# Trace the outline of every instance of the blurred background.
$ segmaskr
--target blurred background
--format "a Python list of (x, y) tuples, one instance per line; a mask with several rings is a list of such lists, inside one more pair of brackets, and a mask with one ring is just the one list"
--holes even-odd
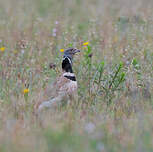
[[(153, 80), (153, 0), (47, 0), (0, 0), (0, 152), (36, 151), (39, 152), (72, 152), (76, 151), (83, 152), (96, 152), (145, 151), (149, 152), (153, 151)], [(38, 123), (34, 114), (34, 108), (47, 84), (54, 81), (61, 71), (61, 65), (62, 53), (59, 51), (68, 47), (76, 47), (82, 51), (74, 60), (74, 71), (77, 75), (79, 102), (78, 107), (74, 108), (69, 108), (63, 107), (57, 110), (44, 113), (43, 118), (43, 124)], [(89, 42), (89, 46), (83, 47), (85, 42)], [(55, 69), (49, 66), (55, 64)]]

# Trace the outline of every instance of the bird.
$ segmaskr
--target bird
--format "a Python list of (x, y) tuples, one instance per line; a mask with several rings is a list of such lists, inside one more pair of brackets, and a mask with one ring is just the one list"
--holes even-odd
[(77, 89), (77, 82), (75, 74), (74, 75), (72, 67), (73, 63), (73, 59), (74, 55), (81, 51), (80, 50), (75, 48), (69, 48), (64, 50), (64, 53), (62, 61), (62, 72), (59, 77), (58, 76), (53, 84), (49, 84), (47, 88), (45, 89), (43, 97), (44, 96), (46, 96), (48, 99), (40, 102), (37, 107), (37, 113), (39, 113), (45, 109), (56, 108), (64, 103), (70, 104), (74, 104), (71, 102), (76, 102), (78, 98)]

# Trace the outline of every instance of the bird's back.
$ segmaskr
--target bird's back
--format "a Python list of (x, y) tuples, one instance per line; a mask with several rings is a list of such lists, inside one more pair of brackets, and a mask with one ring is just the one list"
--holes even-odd
[(72, 48), (68, 48), (70, 49), (65, 50), (62, 62), (62, 70), (63, 72), (59, 78), (58, 76), (56, 80), (53, 84), (49, 84), (46, 88), (43, 95), (43, 99), (41, 99), (41, 103), (39, 104), (38, 102), (38, 106), (35, 107), (37, 107), (39, 112), (46, 107), (47, 108), (57, 106), (55, 105), (60, 104), (64, 101), (73, 103), (72, 102), (72, 101), (77, 100), (77, 82), (74, 74), (72, 68), (72, 63), (73, 55), (78, 52), (80, 52), (80, 50)]
[(62, 74), (62, 75), (56, 78), (55, 82), (48, 85), (45, 90), (44, 93), (44, 100), (48, 100), (57, 96), (60, 94), (66, 94), (70, 96), (72, 96), (72, 95), (77, 93), (77, 81), (70, 80), (70, 79), (64, 76), (67, 74), (63, 73)]

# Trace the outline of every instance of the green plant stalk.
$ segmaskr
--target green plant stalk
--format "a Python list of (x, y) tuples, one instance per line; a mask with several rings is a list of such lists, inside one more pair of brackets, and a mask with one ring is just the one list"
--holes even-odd
[(109, 90), (110, 89), (116, 78), (121, 68), (120, 64), (111, 82), (109, 86)]
[(102, 67), (101, 66), (100, 73), (98, 81), (97, 92), (98, 92), (100, 85), (102, 75), (103, 71), (102, 69), (104, 68)]
[(89, 59), (89, 67), (88, 65), (89, 73), (89, 78), (88, 76), (89, 82), (89, 97), (91, 94), (91, 59)]
[(119, 81), (117, 85), (115, 85), (115, 86), (112, 90), (112, 92), (116, 91), (114, 90), (118, 88), (118, 87), (121, 83), (122, 82), (124, 81), (124, 76), (122, 76)]

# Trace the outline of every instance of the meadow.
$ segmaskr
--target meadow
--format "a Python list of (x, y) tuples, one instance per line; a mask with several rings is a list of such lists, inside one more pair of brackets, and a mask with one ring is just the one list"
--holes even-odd
[[(0, 152), (104, 152), (153, 152), (153, 0), (4, 0), (0, 0)], [(76, 75), (78, 83), (78, 104), (71, 107), (63, 106), (54, 111), (47, 111), (43, 113), (43, 127), (37, 120), (35, 114), (34, 107), (47, 84), (52, 83), (61, 72), (61, 62), (63, 53), (59, 50), (74, 46), (82, 51), (74, 58), (73, 70)]]

